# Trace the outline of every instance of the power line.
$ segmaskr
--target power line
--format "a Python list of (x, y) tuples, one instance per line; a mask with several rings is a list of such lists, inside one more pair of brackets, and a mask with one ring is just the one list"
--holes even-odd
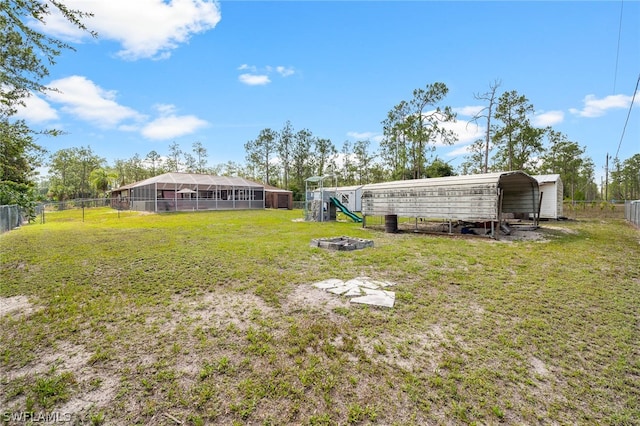
[(616, 152), (615, 158), (618, 159), (618, 155), (620, 148), (626, 129), (632, 109), (634, 104), (636, 93), (638, 92), (638, 88), (640, 84), (640, 74), (639, 74), (635, 89), (632, 98), (628, 113), (625, 122), (620, 140), (617, 151)]
[(619, 23), (619, 30), (617, 44), (616, 58), (615, 65), (614, 79), (613, 90), (613, 94), (615, 94), (617, 78), (619, 55), (621, 36), (622, 25), (623, 15), (623, 8), (624, 0), (621, 0), (621, 5)]

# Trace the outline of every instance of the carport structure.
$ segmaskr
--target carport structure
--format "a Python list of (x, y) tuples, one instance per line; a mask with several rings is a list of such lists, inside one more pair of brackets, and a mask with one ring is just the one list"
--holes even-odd
[(264, 192), (264, 187), (257, 183), (238, 177), (215, 176), (211, 175), (173, 172), (160, 175), (115, 189), (111, 192), (112, 207), (129, 208), (133, 210), (154, 212), (171, 211), (216, 210), (243, 209), (264, 209), (265, 205)]
[(436, 219), (448, 221), (450, 226), (453, 221), (491, 223), (491, 237), (496, 237), (496, 224), (500, 224), (508, 213), (510, 217), (537, 217), (540, 203), (538, 181), (524, 172), (514, 171), (472, 175), (397, 181), (365, 185), (362, 194), (362, 212), (364, 216), (364, 227), (367, 222), (367, 217), (376, 216), (385, 216), (385, 225), (394, 220), (397, 228), (397, 218)]

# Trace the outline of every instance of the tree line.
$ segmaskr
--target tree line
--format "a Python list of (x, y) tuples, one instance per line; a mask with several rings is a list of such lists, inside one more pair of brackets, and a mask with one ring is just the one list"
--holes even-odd
[[(500, 171), (521, 170), (531, 174), (559, 173), (563, 181), (565, 198), (575, 200), (594, 200), (602, 196), (595, 181), (594, 164), (577, 142), (569, 140), (566, 135), (549, 127), (539, 128), (533, 126), (528, 118), (534, 109), (525, 96), (513, 91), (505, 92), (494, 100), (493, 123), (487, 133), (490, 139), (479, 139), (471, 145), (463, 163), (456, 169), (435, 155), (436, 146), (454, 144), (458, 136), (443, 125), (457, 119), (450, 107), (436, 104), (444, 98), (447, 88), (442, 82), (413, 91), (413, 98), (395, 105), (382, 122), (384, 136), (377, 150), (373, 150), (371, 140), (344, 141), (339, 149), (328, 139), (317, 136), (309, 129), (296, 130), (289, 120), (278, 130), (267, 128), (260, 130), (256, 138), (245, 142), (246, 164), (231, 162), (209, 166), (208, 152), (201, 142), (194, 142), (189, 150), (173, 142), (163, 154), (153, 150), (143, 156), (136, 154), (128, 159), (117, 159), (111, 164), (94, 153), (90, 147), (77, 147), (59, 150), (43, 162), (49, 166), (50, 175), (39, 183), (39, 196), (59, 200), (102, 197), (111, 189), (168, 172), (184, 172), (243, 177), (294, 191), (296, 200), (304, 199), (305, 179), (311, 176), (334, 175), (340, 186), (357, 185), (400, 179), (413, 179)], [(621, 199), (639, 197), (640, 153), (626, 160), (615, 162), (611, 173), (610, 198)], [(488, 109), (476, 115), (488, 121)]]
[[(455, 122), (457, 117), (450, 106), (442, 105), (449, 89), (440, 81), (414, 90), (410, 99), (401, 101), (390, 110), (382, 122), (383, 136), (378, 149), (372, 152), (370, 140), (345, 141), (339, 151), (329, 140), (316, 137), (308, 130), (294, 131), (289, 121), (278, 131), (268, 128), (261, 130), (256, 139), (247, 142), (245, 146), (248, 175), (254, 178), (300, 192), (304, 189), (304, 178), (314, 175), (335, 174), (340, 186), (387, 181), (518, 170), (531, 174), (559, 174), (564, 184), (564, 198), (575, 200), (594, 200), (603, 197), (595, 180), (595, 166), (584, 147), (551, 127), (535, 127), (530, 120), (535, 107), (526, 97), (514, 90), (498, 93), (501, 81), (493, 81), (486, 93), (473, 95), (486, 103), (470, 121), (484, 125), (486, 131), (484, 137), (469, 145), (468, 153), (457, 170), (434, 154), (438, 145), (453, 145), (458, 137), (446, 124)], [(616, 168), (611, 174), (610, 198), (633, 199), (640, 197), (640, 153), (626, 160), (615, 162)]]
[[(63, 49), (74, 49), (65, 43), (38, 32), (26, 24), (28, 18), (43, 22), (54, 8), (81, 30), (88, 31), (81, 22), (89, 15), (69, 9), (57, 0), (25, 0), (20, 2), (2, 2), (0, 12), (0, 42), (5, 47), (0, 62), (0, 204), (19, 204), (29, 209), (39, 197), (58, 200), (104, 196), (111, 189), (170, 171), (239, 176), (292, 190), (297, 199), (304, 199), (304, 180), (311, 176), (334, 175), (341, 186), (394, 180), (518, 170), (533, 174), (559, 173), (564, 183), (564, 197), (572, 199), (597, 199), (602, 196), (595, 181), (594, 164), (583, 146), (550, 127), (540, 128), (530, 123), (534, 108), (526, 96), (514, 90), (499, 92), (501, 81), (490, 83), (488, 92), (473, 95), (483, 105), (471, 121), (486, 128), (485, 136), (475, 141), (457, 170), (434, 154), (438, 146), (453, 145), (459, 137), (449, 126), (458, 119), (452, 108), (444, 103), (449, 90), (443, 82), (436, 82), (414, 90), (409, 98), (392, 107), (381, 122), (382, 136), (375, 150), (370, 140), (344, 141), (339, 148), (329, 139), (317, 135), (307, 128), (295, 129), (291, 121), (286, 121), (281, 129), (264, 128), (254, 138), (245, 143), (245, 164), (230, 162), (209, 166), (207, 150), (201, 142), (194, 142), (189, 150), (173, 142), (163, 154), (154, 150), (143, 156), (136, 154), (130, 159), (119, 159), (109, 164), (89, 147), (77, 147), (60, 150), (49, 155), (36, 141), (39, 137), (61, 135), (56, 129), (35, 130), (13, 116), (31, 93), (43, 93), (52, 90), (41, 83)], [(608, 198), (625, 199), (640, 198), (640, 153), (624, 160), (615, 159), (608, 183)], [(50, 175), (38, 181), (37, 168), (49, 166)]]

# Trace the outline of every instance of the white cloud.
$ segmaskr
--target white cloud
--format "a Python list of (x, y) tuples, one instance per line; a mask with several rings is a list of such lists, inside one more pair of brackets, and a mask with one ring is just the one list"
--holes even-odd
[[(457, 135), (458, 139), (455, 145), (473, 142), (478, 139), (484, 137), (484, 128), (473, 122), (462, 120), (457, 120), (455, 123), (451, 122), (440, 123), (439, 126), (452, 131)], [(437, 144), (439, 146), (444, 146), (439, 140)]]
[(282, 66), (278, 66), (277, 65), (276, 70), (282, 77), (287, 77), (292, 75), (295, 73), (295, 69)]
[(56, 88), (58, 92), (48, 92), (47, 97), (53, 102), (63, 104), (62, 110), (82, 120), (87, 121), (104, 128), (114, 127), (126, 120), (141, 120), (145, 117), (131, 108), (121, 105), (116, 102), (117, 91), (103, 89), (85, 77), (76, 75), (51, 82), (50, 86)]
[(564, 111), (548, 111), (546, 112), (536, 113), (533, 118), (533, 123), (535, 126), (542, 127), (552, 126), (560, 123), (564, 121)]
[(21, 105), (17, 107), (16, 117), (30, 122), (37, 123), (55, 120), (59, 118), (56, 110), (46, 101), (40, 97), (32, 94), (29, 97), (24, 99), (25, 106)]
[(176, 110), (176, 109), (175, 105), (169, 104), (158, 104), (154, 105), (154, 109), (162, 116), (166, 116), (175, 114)]
[[(457, 136), (458, 139), (455, 145), (472, 142), (482, 137), (484, 131), (483, 128), (472, 121), (460, 120), (456, 120), (456, 122), (439, 122), (438, 126), (447, 130), (453, 131)], [(422, 113), (426, 116), (437, 114), (435, 110), (433, 110)], [(436, 146), (445, 146), (440, 140), (436, 140)]]
[(247, 70), (254, 73), (258, 71), (257, 70), (255, 66), (251, 66), (246, 64), (243, 64), (237, 68), (238, 70), (242, 71)]
[(620, 109), (629, 108), (633, 96), (621, 95), (613, 95), (607, 96), (601, 99), (597, 99), (595, 95), (590, 94), (585, 97), (583, 101), (585, 106), (581, 110), (572, 108), (569, 111), (573, 114), (583, 117), (593, 118), (602, 116), (610, 109)]
[(245, 73), (246, 74), (241, 74), (238, 78), (240, 82), (244, 84), (253, 86), (258, 85), (265, 85), (270, 83), (271, 81), (267, 75), (261, 75)]
[(154, 106), (161, 116), (159, 117), (144, 126), (141, 131), (141, 134), (148, 139), (163, 140), (177, 137), (192, 133), (199, 129), (208, 125), (207, 122), (193, 115), (187, 115), (179, 116), (175, 114), (176, 109), (175, 106), (167, 104), (161, 104)]
[[(59, 38), (75, 42), (82, 42), (83, 39), (91, 36), (85, 31), (81, 30), (75, 26), (70, 24), (68, 20), (54, 7), (50, 7), (51, 14), (46, 17), (46, 25), (34, 19), (30, 19), (29, 23), (32, 27), (36, 27), (38, 30), (48, 34), (51, 34)], [(82, 21), (85, 21), (90, 18), (86, 18)]]
[(453, 112), (457, 113), (458, 115), (472, 117), (479, 113), (484, 109), (487, 107), (481, 106), (465, 106), (463, 107), (453, 108)]
[[(131, 60), (144, 58), (163, 59), (169, 57), (172, 50), (187, 42), (192, 35), (206, 31), (215, 27), (222, 18), (218, 2), (210, 0), (173, 0), (169, 2), (162, 0), (113, 0), (105, 1), (83, 0), (66, 0), (65, 5), (70, 8), (91, 12), (95, 16), (83, 20), (88, 29), (98, 32), (98, 39), (112, 40), (121, 44), (122, 48), (117, 54), (121, 58)], [(39, 29), (60, 37), (73, 40), (89, 37), (88, 35), (77, 30), (55, 10), (47, 20), (47, 24)]]
[(268, 65), (261, 69), (255, 66), (246, 64), (242, 64), (236, 69), (240, 71), (248, 71), (250, 72), (239, 75), (238, 80), (244, 84), (255, 86), (256, 85), (265, 85), (271, 83), (270, 75), (277, 74), (284, 78), (288, 77), (296, 73), (292, 67), (277, 66), (275, 67)]
[(346, 158), (348, 157), (350, 162), (353, 164), (356, 160), (356, 156), (352, 154), (350, 154), (347, 156), (341, 152), (340, 152), (335, 156), (334, 161), (335, 163), (337, 168), (340, 169), (344, 167)]
[(446, 156), (451, 157), (465, 156), (469, 154), (470, 150), (469, 149), (471, 145), (462, 145), (464, 146), (460, 146), (453, 150), (445, 154)]
[(50, 92), (48, 97), (52, 102), (62, 104), (62, 111), (71, 115), (78, 119), (89, 122), (102, 128), (116, 128), (121, 131), (130, 132), (138, 132), (144, 137), (151, 139), (167, 139), (189, 134), (207, 125), (207, 122), (193, 115), (178, 115), (176, 105), (168, 104), (157, 104), (153, 106), (159, 116), (150, 122), (148, 117), (131, 108), (119, 104), (116, 100), (117, 91), (103, 89), (83, 76), (73, 76), (51, 82), (50, 86), (57, 88), (60, 92)]

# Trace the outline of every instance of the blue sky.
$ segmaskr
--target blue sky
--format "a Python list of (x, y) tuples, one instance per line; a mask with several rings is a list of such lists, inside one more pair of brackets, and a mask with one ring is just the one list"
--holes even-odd
[(60, 128), (68, 134), (55, 138), (41, 138), (38, 142), (51, 152), (64, 148), (87, 145), (112, 164), (115, 159), (129, 159), (136, 153), (143, 157), (153, 149), (164, 156), (174, 140), (186, 151), (198, 140), (207, 149), (209, 165), (231, 162), (245, 163), (244, 145), (266, 127), (279, 131), (288, 119), (296, 130), (307, 128), (316, 136), (331, 139), (339, 151), (345, 140), (370, 139), (374, 150), (382, 135), (381, 120), (401, 100), (410, 100), (413, 89), (440, 81), (448, 85), (449, 93), (442, 103), (458, 110), (458, 123), (451, 127), (460, 134), (457, 145), (437, 147), (436, 155), (455, 166), (464, 160), (465, 148), (484, 131), (468, 125), (469, 113), (484, 105), (473, 94), (485, 92), (496, 78), (502, 81), (499, 93), (513, 89), (526, 96), (535, 107), (534, 124), (553, 127), (584, 147), (595, 163), (597, 176), (603, 175), (606, 153), (624, 160), (640, 151), (640, 93), (636, 98), (623, 139), (622, 132), (640, 72), (640, 1), (566, 2), (522, 2), (272, 1), (138, 0), (66, 0), (66, 5), (95, 13), (85, 24), (100, 34), (95, 40), (69, 28), (63, 20), (53, 15), (42, 30), (69, 41), (77, 50), (62, 53), (45, 82), (60, 91), (31, 99), (19, 115), (35, 127)]

